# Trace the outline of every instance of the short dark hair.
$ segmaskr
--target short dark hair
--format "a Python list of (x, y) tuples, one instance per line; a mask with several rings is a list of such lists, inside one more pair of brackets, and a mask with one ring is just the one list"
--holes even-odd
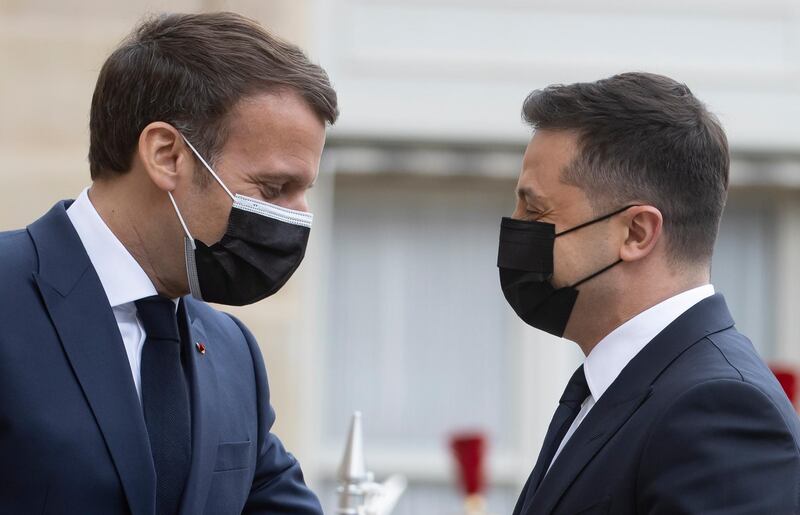
[(562, 174), (562, 181), (583, 188), (596, 212), (637, 202), (654, 206), (662, 212), (670, 258), (683, 262), (706, 263), (710, 261), (727, 194), (730, 159), (727, 138), (717, 118), (695, 97), (687, 86), (664, 76), (647, 73), (625, 73), (594, 82), (552, 86), (532, 92), (525, 100), (522, 111), (524, 120), (537, 129), (574, 131), (578, 138), (578, 155)]
[(141, 132), (148, 124), (157, 121), (167, 122), (179, 129), (206, 158), (213, 162), (226, 140), (227, 115), (238, 101), (253, 94), (290, 90), (298, 93), (324, 122), (333, 124), (338, 117), (337, 96), (325, 71), (310, 61), (298, 47), (271, 36), (256, 22), (235, 13), (220, 12), (199, 14), (166, 14), (144, 20), (108, 58), (100, 71), (91, 104), (89, 161), (92, 179), (108, 177), (128, 171)]

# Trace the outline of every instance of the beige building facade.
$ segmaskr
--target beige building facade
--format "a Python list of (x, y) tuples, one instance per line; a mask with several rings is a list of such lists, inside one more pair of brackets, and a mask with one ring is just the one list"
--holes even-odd
[(144, 14), (163, 11), (233, 10), (254, 17), (272, 31), (302, 46), (329, 71), (341, 99), (342, 119), (330, 133), (319, 181), (310, 200), (316, 219), (308, 256), (297, 276), (279, 294), (252, 307), (234, 310), (256, 334), (266, 359), (278, 421), (274, 430), (301, 460), (310, 483), (330, 506), (335, 471), (351, 410), (363, 410), (369, 464), (379, 477), (402, 471), (412, 482), (399, 513), (456, 513), (460, 506), (446, 443), (449, 433), (464, 429), (484, 430), (490, 438), (490, 505), (496, 513), (508, 513), (533, 463), (560, 391), (581, 358), (575, 346), (531, 330), (515, 319), (499, 293), (495, 264), (499, 218), (513, 208), (513, 188), (529, 133), (518, 114), (526, 92), (551, 83), (591, 80), (634, 68), (664, 73), (686, 82), (720, 117), (729, 134), (733, 154), (731, 194), (716, 253), (712, 280), (727, 298), (739, 326), (769, 360), (800, 368), (800, 130), (800, 7), (791, 0), (681, 0), (664, 5), (632, 0), (526, 0), (274, 0), (139, 2), (106, 1), (0, 0), (0, 231), (25, 226), (62, 198), (73, 198), (88, 184), (88, 112), (94, 81), (105, 57)]

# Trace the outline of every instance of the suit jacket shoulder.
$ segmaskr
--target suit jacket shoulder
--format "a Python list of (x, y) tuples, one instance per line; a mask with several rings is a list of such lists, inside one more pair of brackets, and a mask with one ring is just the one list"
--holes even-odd
[[(757, 356), (746, 338), (732, 330), (728, 334), (720, 333), (698, 343), (668, 371), (661, 389), (656, 382), (652, 401), (657, 402), (658, 415), (649, 426), (634, 476), (637, 482), (636, 501), (637, 511), (645, 513), (797, 513), (800, 509), (800, 424), (777, 382)], [(683, 375), (684, 381), (669, 381)]]
[(0, 284), (5, 285), (0, 291), (0, 295), (13, 295), (15, 289), (27, 284), (33, 287), (32, 274), (38, 269), (38, 260), (33, 243), (27, 231), (23, 230), (0, 232)]
[(778, 383), (749, 340), (736, 330), (721, 294), (696, 304), (656, 336), (625, 368), (581, 423), (538, 486), (529, 484), (515, 511), (516, 515), (593, 513), (635, 514), (734, 513), (741, 514), (800, 513), (800, 420)]
[(41, 301), (38, 295), (35, 283), (34, 276), (38, 268), (38, 260), (34, 245), (27, 231), (23, 230), (12, 231), (0, 233), (0, 289), (0, 341), (13, 334), (19, 336), (27, 333), (24, 326), (31, 323), (30, 314), (31, 310), (41, 309)]
[[(666, 400), (665, 405), (666, 410), (684, 396), (702, 395), (705, 389), (720, 390), (720, 394), (726, 390), (725, 385), (738, 392), (751, 391), (754, 396), (771, 405), (786, 428), (800, 441), (800, 433), (797, 413), (787, 401), (785, 393), (748, 338), (732, 327), (721, 331), (710, 334), (692, 345), (673, 362), (653, 383), (653, 395)], [(740, 409), (746, 409), (743, 404)], [(728, 395), (735, 395), (732, 391)]]

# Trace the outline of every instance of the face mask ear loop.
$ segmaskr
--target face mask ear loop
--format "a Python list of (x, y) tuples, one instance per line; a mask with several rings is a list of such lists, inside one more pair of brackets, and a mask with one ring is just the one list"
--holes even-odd
[(211, 174), (212, 176), (224, 190), (229, 196), (232, 200), (236, 200), (234, 196), (221, 180), (217, 174), (213, 170), (210, 166), (194, 147), (185, 137), (186, 136), (181, 135), (184, 140), (189, 147), (195, 155), (201, 162), (205, 167)]
[(575, 288), (588, 281), (607, 271), (623, 261), (620, 257), (620, 259), (596, 272), (572, 285), (571, 288)]
[(177, 216), (190, 243), (193, 250), (197, 249), (196, 248), (193, 237), (192, 237), (184, 220), (178, 208), (173, 196), (171, 192), (167, 192), (173, 206), (176, 212)]
[(558, 237), (569, 233), (585, 227), (599, 222), (605, 220), (622, 212), (632, 207), (638, 207), (638, 204), (634, 204), (632, 205), (628, 205), (613, 212), (607, 214), (600, 217), (581, 224), (572, 228), (568, 229), (554, 235), (554, 237)]

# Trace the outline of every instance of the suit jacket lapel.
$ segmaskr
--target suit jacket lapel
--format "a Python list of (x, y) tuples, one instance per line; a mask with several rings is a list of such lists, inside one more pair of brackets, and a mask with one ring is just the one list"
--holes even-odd
[[(218, 399), (216, 374), (214, 370), (214, 350), (208, 339), (201, 320), (188, 309), (186, 309), (189, 331), (188, 349), (189, 353), (189, 377), (192, 400), (192, 463), (184, 494), (180, 514), (191, 515), (203, 512), (216, 462), (218, 443)], [(204, 349), (208, 349), (207, 354), (200, 354), (198, 343), (202, 345)], [(181, 303), (186, 307), (186, 298)]]
[[(581, 404), (585, 398), (588, 388), (585, 377), (584, 367), (582, 366), (575, 371), (559, 401), (558, 406), (546, 434), (537, 462), (524, 490), (526, 499), (532, 497), (538, 488), (544, 476), (548, 470), (555, 454), (569, 428), (579, 412)], [(518, 503), (514, 513), (518, 513), (518, 508), (524, 508), (523, 503)]]
[(561, 453), (541, 482), (538, 489), (528, 493), (522, 513), (550, 514), (568, 488), (592, 459), (647, 399), (658, 376), (686, 350), (706, 336), (732, 327), (734, 323), (722, 296), (718, 294), (701, 301), (675, 320), (653, 339), (623, 370), (619, 376), (598, 401), (564, 447)]
[(132, 513), (136, 515), (153, 514), (155, 505), (155, 474), (144, 419), (120, 333), (103, 288), (73, 227), (66, 214), (66, 204), (60, 202), (48, 214), (27, 228), (36, 246), (39, 260), (39, 271), (34, 277), (47, 310), (58, 334), (65, 352), (100, 428), (119, 476)]
[(529, 480), (528, 488), (530, 493), (535, 492), (541, 483), (542, 479), (550, 464), (563, 436), (569, 428), (569, 424), (573, 419), (574, 412), (572, 408), (560, 403), (552, 420), (549, 427), (544, 440), (541, 451)]
[(627, 399), (609, 406), (608, 402), (603, 406), (598, 402), (585, 418), (562, 450), (560, 454), (542, 480), (538, 488), (529, 496), (521, 513), (550, 513), (563, 494), (583, 469), (608, 441), (633, 414), (648, 396), (650, 389), (636, 392)]

